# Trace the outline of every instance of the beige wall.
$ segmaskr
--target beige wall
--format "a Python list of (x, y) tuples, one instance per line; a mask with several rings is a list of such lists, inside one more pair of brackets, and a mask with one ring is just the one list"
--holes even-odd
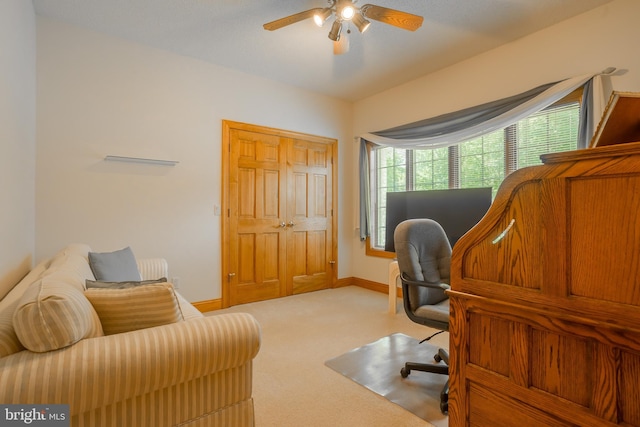
[(35, 168), (36, 64), (35, 18), (32, 2), (22, 0), (2, 0), (0, 4), (0, 177), (0, 299), (4, 294), (5, 287), (12, 285), (28, 272), (32, 265), (34, 250), (34, 219), (35, 203), (34, 188)]
[[(442, 114), (521, 92), (541, 84), (579, 75), (598, 72), (610, 66), (619, 68), (622, 72), (609, 80), (615, 91), (640, 91), (640, 57), (635, 46), (640, 37), (640, 27), (636, 19), (640, 16), (640, 0), (617, 0), (606, 5), (476, 57), (356, 103), (354, 107), (354, 134), (359, 134), (383, 129)], [(389, 260), (365, 256), (364, 245), (355, 237), (353, 243), (353, 276), (384, 283), (386, 279)], [(358, 187), (355, 171), (353, 177), (354, 192)]]
[[(36, 242), (37, 259), (47, 257), (69, 242), (86, 242), (96, 251), (109, 251), (130, 245), (137, 257), (164, 257), (168, 259), (171, 276), (181, 278), (181, 293), (192, 302), (220, 298), (220, 216), (214, 215), (214, 207), (221, 205), (221, 120), (226, 119), (336, 138), (339, 142), (339, 179), (343, 181), (351, 160), (351, 104), (163, 51), (150, 48), (43, 18), (38, 18), (38, 113), (37, 128), (38, 134)], [(102, 161), (106, 154), (176, 160), (181, 163), (174, 167), (122, 164)], [(339, 277), (349, 274), (350, 238), (340, 237)], [(339, 216), (347, 219), (352, 188), (344, 185), (339, 193)]]

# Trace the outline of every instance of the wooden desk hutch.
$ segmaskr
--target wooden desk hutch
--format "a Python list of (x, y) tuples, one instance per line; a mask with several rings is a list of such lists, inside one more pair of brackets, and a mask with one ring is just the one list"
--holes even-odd
[[(505, 180), (485, 218), (457, 243), (452, 255), (451, 282), (449, 426), (515, 427), (566, 426), (640, 426), (640, 141), (640, 121), (640, 97), (615, 93), (590, 149), (543, 156), (544, 165), (518, 170)], [(626, 130), (621, 133), (620, 116)]]

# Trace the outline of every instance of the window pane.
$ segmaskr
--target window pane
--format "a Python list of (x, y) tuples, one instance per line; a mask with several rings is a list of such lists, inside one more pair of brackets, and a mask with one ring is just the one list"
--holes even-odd
[(579, 104), (576, 102), (559, 107), (544, 110), (518, 122), (517, 127), (517, 168), (541, 164), (540, 155), (548, 153), (567, 151), (577, 149), (577, 139), (579, 116)]
[(475, 139), (459, 144), (459, 157), (458, 170), (459, 181), (458, 188), (492, 187), (495, 191), (504, 178), (505, 170), (504, 162), (505, 154), (504, 131), (500, 130)]
[(374, 208), (373, 229), (372, 234), (373, 246), (377, 248), (383, 248), (384, 246), (386, 228), (386, 193), (396, 191), (406, 191), (406, 161), (407, 155), (405, 149), (396, 149), (389, 147), (375, 149), (375, 157), (376, 161), (375, 170), (376, 171), (374, 200), (372, 200)]
[(415, 182), (413, 190), (421, 190), (444, 189), (448, 188), (448, 151), (445, 146), (444, 148), (414, 150), (415, 156)]
[(388, 147), (377, 150), (379, 157), (378, 179), (377, 184), (379, 189), (383, 189), (384, 193), (388, 191), (405, 191), (406, 187), (406, 150), (401, 150)]

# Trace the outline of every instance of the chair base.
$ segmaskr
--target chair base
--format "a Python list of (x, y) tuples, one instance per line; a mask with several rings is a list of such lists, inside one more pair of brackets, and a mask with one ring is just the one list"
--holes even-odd
[[(433, 357), (438, 364), (434, 364), (411, 362), (406, 362), (404, 367), (400, 371), (402, 378), (407, 378), (410, 374), (412, 370), (445, 375), (449, 375), (448, 354), (444, 349), (439, 349), (437, 354)], [(440, 409), (443, 414), (448, 415), (448, 403), (449, 381), (447, 380), (440, 394)], [(446, 365), (439, 364), (439, 362), (444, 361)]]

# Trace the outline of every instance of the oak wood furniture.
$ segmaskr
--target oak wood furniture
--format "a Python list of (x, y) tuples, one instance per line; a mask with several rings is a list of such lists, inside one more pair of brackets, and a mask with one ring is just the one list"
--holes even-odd
[[(595, 142), (590, 149), (543, 156), (544, 165), (518, 170), (505, 180), (486, 216), (456, 244), (452, 254), (450, 304), (450, 375), (449, 426), (640, 426), (640, 142), (617, 143), (610, 141)], [(639, 129), (640, 114), (634, 114), (626, 123)]]

